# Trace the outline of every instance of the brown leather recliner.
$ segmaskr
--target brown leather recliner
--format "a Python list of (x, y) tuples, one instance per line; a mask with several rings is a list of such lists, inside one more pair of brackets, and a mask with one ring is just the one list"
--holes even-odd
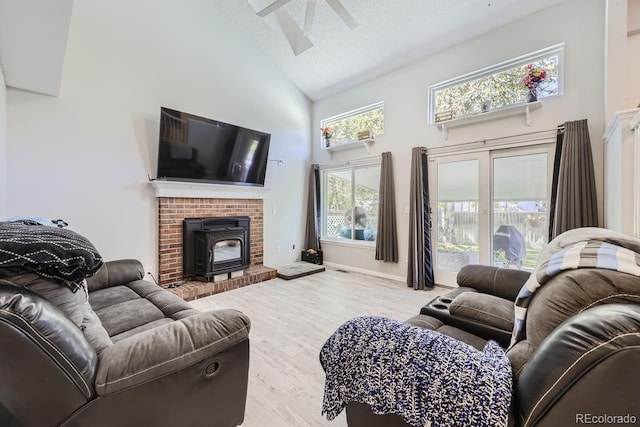
[[(507, 351), (513, 373), (513, 395), (509, 424), (520, 427), (552, 427), (595, 423), (600, 420), (599, 425), (630, 424), (640, 421), (640, 369), (640, 276), (602, 268), (580, 268), (563, 271), (537, 290), (529, 304), (526, 319), (526, 336)], [(470, 266), (463, 271), (464, 285), (476, 290), (461, 289), (448, 297), (454, 301), (464, 294), (464, 311), (468, 318), (455, 311), (453, 315), (445, 305), (454, 303), (445, 300), (440, 318), (423, 314), (408, 319), (409, 323), (446, 334), (481, 349), (489, 338), (505, 342), (502, 331), (509, 325), (501, 325), (496, 335), (487, 325), (494, 327), (495, 315), (507, 321), (506, 300), (513, 315), (512, 301), (517, 293), (509, 285), (492, 280), (505, 273), (522, 285), (523, 275), (482, 266)], [(540, 256), (584, 239), (595, 239), (623, 246), (640, 256), (640, 241), (606, 230), (592, 228), (567, 232), (550, 243)], [(361, 403), (352, 402), (347, 405), (347, 419), (349, 427), (407, 427), (407, 423), (397, 414), (373, 414), (369, 406)], [(447, 324), (454, 318), (463, 322), (455, 325)], [(474, 284), (474, 269), (478, 273)], [(476, 308), (481, 313), (471, 314)]]
[(250, 321), (243, 313), (228, 309), (205, 312), (195, 310), (180, 298), (143, 278), (143, 266), (135, 259), (106, 262), (96, 275), (88, 279), (88, 305), (80, 290), (72, 295), (69, 289), (31, 273), (0, 281), (0, 424), (43, 427), (50, 426), (237, 426), (243, 422), (247, 389)]

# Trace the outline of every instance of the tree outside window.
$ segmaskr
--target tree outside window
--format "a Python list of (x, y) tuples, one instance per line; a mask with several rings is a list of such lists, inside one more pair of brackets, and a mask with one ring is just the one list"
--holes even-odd
[(326, 119), (321, 121), (321, 128), (329, 127), (334, 131), (333, 135), (330, 141), (330, 146), (340, 145), (353, 142), (358, 140), (358, 133), (367, 130), (371, 131), (373, 135), (379, 135), (384, 133), (384, 102), (376, 104)]
[(430, 122), (434, 122), (434, 114), (451, 111), (458, 118), (483, 112), (483, 102), (490, 100), (491, 109), (496, 109), (526, 102), (528, 89), (523, 83), (523, 79), (527, 74), (527, 65), (546, 70), (546, 79), (537, 86), (538, 99), (561, 94), (562, 83), (561, 79), (563, 46), (559, 45), (518, 58), (447, 82), (432, 86), (429, 93), (431, 110)]

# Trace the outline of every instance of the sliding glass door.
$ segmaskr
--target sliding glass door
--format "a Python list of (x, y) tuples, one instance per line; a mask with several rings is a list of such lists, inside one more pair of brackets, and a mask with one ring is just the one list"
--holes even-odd
[(499, 152), (492, 155), (492, 217), (491, 225), (492, 247), (492, 264), (503, 267), (532, 270), (535, 265), (541, 249), (546, 245), (548, 238), (548, 214), (550, 182), (549, 173), (552, 169), (551, 153), (527, 150), (518, 152)]
[(470, 155), (446, 156), (430, 159), (429, 170), (432, 175), (429, 182), (435, 183), (436, 190), (435, 197), (431, 197), (432, 203), (431, 212), (432, 230), (436, 235), (431, 237), (436, 247), (433, 251), (435, 264), (435, 282), (441, 284), (453, 284), (458, 271), (466, 264), (488, 263), (485, 253), (479, 249), (488, 244), (486, 227), (485, 227), (488, 204), (488, 160), (487, 153), (475, 153)]
[(466, 264), (482, 264), (529, 270), (533, 268), (540, 250), (547, 242), (548, 216), (548, 205), (554, 148), (551, 143), (532, 147), (482, 151), (460, 155), (442, 155), (429, 157), (429, 177), (432, 204), (431, 213), (435, 279), (437, 284), (454, 285), (457, 272)]

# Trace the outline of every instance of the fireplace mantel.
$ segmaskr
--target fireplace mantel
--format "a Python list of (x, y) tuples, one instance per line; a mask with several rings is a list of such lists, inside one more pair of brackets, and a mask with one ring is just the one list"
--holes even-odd
[(207, 183), (173, 181), (153, 180), (149, 182), (155, 190), (155, 198), (161, 198), (168, 197), (191, 198), (232, 199), (264, 199), (265, 195), (269, 190), (269, 188), (252, 186), (234, 185), (226, 185)]

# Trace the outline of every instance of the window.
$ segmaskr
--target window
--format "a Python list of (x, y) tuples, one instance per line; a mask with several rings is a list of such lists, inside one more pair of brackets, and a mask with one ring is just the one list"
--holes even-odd
[[(329, 147), (337, 145), (347, 144), (358, 140), (358, 133), (369, 130), (374, 135), (379, 135), (384, 133), (384, 101), (364, 107), (322, 120), (321, 123), (321, 128), (331, 128), (333, 132)], [(326, 147), (324, 139), (322, 141), (324, 147)]]
[(562, 74), (564, 44), (560, 44), (526, 55), (434, 85), (429, 88), (429, 123), (435, 123), (435, 114), (452, 112), (454, 117), (462, 117), (482, 112), (485, 101), (490, 100), (491, 110), (525, 102), (529, 90), (522, 82), (527, 73), (527, 66), (531, 65), (535, 68), (541, 68), (546, 71), (546, 78), (538, 84), (537, 91), (538, 99), (562, 94), (563, 82)]
[(379, 162), (372, 164), (326, 169), (322, 170), (322, 238), (331, 240), (344, 241), (362, 241), (375, 242), (378, 218), (379, 189), (380, 173), (381, 167)]

